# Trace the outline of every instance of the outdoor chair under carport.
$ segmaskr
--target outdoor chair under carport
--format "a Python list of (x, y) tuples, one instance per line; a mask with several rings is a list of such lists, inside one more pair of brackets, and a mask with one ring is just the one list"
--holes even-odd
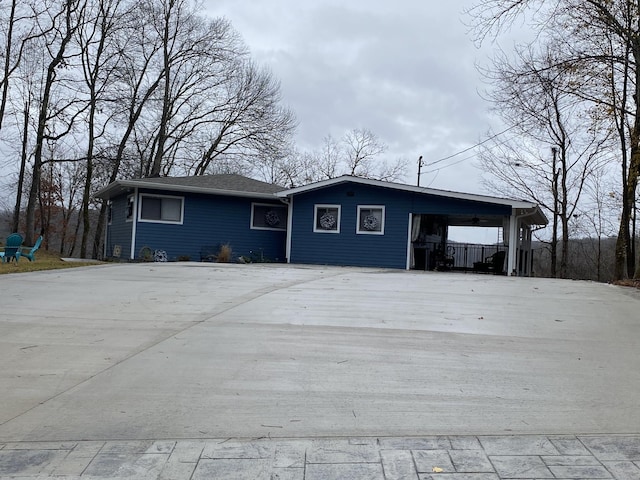
[(473, 270), (479, 272), (491, 273), (500, 274), (504, 273), (504, 263), (506, 256), (506, 251), (498, 251), (490, 256), (485, 258), (483, 262), (474, 262), (473, 266)]
[(17, 233), (13, 233), (7, 237), (7, 238), (3, 252), (0, 252), (0, 256), (3, 263), (8, 263), (15, 259), (18, 262), (20, 249), (23, 241), (23, 236)]

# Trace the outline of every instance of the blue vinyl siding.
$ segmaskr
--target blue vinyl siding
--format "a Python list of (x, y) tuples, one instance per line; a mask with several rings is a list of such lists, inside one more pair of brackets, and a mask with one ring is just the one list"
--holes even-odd
[[(409, 214), (429, 214), (446, 215), (461, 214), (478, 215), (482, 214), (501, 215), (510, 215), (511, 208), (506, 206), (441, 197), (353, 183), (342, 183), (318, 190), (298, 194), (293, 199), (293, 209), (291, 247), (291, 263), (301, 263), (374, 267), (406, 268), (409, 220)], [(385, 235), (365, 235), (356, 233), (358, 205), (385, 205)], [(340, 234), (313, 233), (314, 208), (315, 204), (330, 204), (341, 205), (341, 221)]]
[(121, 248), (120, 258), (127, 259), (130, 257), (132, 231), (133, 225), (132, 221), (126, 222), (127, 206), (127, 194), (113, 199), (111, 207), (111, 224), (107, 226), (106, 251), (106, 256), (109, 257), (113, 256), (113, 249), (118, 244)]
[(272, 202), (250, 198), (156, 191), (148, 192), (142, 190), (138, 193), (150, 193), (154, 195), (169, 195), (184, 198), (184, 215), (182, 224), (173, 224), (146, 222), (137, 222), (135, 254), (136, 259), (142, 247), (146, 246), (153, 250), (162, 250), (166, 252), (169, 261), (188, 256), (193, 261), (199, 261), (202, 247), (218, 247), (223, 244), (230, 244), (234, 260), (241, 256), (260, 258), (268, 261), (281, 262), (285, 260), (286, 231), (256, 230), (250, 228), (252, 202), (269, 203), (276, 205), (283, 205), (277, 199)]

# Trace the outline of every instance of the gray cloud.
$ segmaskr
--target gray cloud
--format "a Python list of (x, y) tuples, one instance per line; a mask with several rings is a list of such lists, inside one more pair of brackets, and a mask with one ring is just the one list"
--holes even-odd
[[(210, 14), (227, 16), (244, 38), (256, 59), (270, 68), (281, 81), (284, 99), (295, 112), (300, 122), (297, 140), (302, 148), (316, 147), (328, 133), (336, 137), (353, 128), (368, 128), (390, 147), (388, 155), (391, 159), (404, 157), (415, 163), (420, 154), (429, 162), (442, 158), (476, 143), (495, 120), (487, 113), (488, 106), (477, 93), (481, 79), (474, 66), (486, 53), (476, 49), (462, 22), (462, 9), (473, 2), (421, 2), (417, 0), (401, 0), (391, 3), (378, 0), (341, 2), (323, 1), (264, 0), (260, 2), (208, 0), (205, 4)], [(480, 173), (472, 165), (472, 160), (466, 160), (453, 167), (425, 175), (422, 182), (437, 188), (481, 192)], [(416, 172), (412, 169), (405, 181), (415, 183)], [(461, 160), (464, 155), (451, 160)]]

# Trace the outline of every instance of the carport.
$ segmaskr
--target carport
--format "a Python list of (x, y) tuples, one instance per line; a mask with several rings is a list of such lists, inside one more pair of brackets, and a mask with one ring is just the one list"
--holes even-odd
[(297, 263), (432, 270), (440, 266), (455, 267), (455, 261), (450, 265), (448, 229), (454, 226), (481, 227), (498, 227), (502, 233), (493, 248), (507, 249), (505, 269), (502, 265), (499, 272), (527, 276), (532, 272), (532, 231), (535, 226), (547, 224), (547, 219), (535, 203), (518, 200), (440, 190), (344, 175), (340, 177), (286, 190), (275, 194), (289, 205), (286, 254), (288, 263)]
[[(473, 263), (485, 260), (488, 255), (500, 251), (506, 251), (506, 263), (504, 272), (511, 275), (528, 276), (532, 274), (533, 253), (532, 246), (532, 236), (535, 229), (548, 223), (546, 218), (537, 205), (526, 202), (495, 198), (493, 202), (504, 202), (511, 207), (511, 215), (469, 214), (438, 215), (415, 213), (411, 213), (411, 240), (409, 245), (408, 264), (410, 269), (439, 270), (473, 270)], [(449, 241), (449, 227), (495, 228), (497, 233), (496, 243), (492, 245), (455, 244)], [(475, 254), (461, 255), (462, 249), (472, 249)], [(487, 197), (481, 197), (485, 202)]]

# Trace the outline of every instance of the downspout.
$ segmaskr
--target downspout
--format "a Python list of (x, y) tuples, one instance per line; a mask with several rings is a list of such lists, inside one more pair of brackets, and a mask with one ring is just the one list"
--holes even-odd
[[(532, 216), (536, 214), (536, 207), (531, 211), (522, 215), (512, 214), (510, 218), (509, 237), (509, 248), (508, 253), (507, 274), (510, 275), (517, 275), (517, 260), (516, 256), (519, 245), (518, 233), (520, 220), (527, 217)], [(512, 209), (516, 211), (518, 209)]]
[(413, 217), (413, 213), (409, 213), (409, 218), (407, 235), (407, 239), (406, 270), (411, 270), (412, 240), (412, 235)]
[(134, 197), (133, 195), (134, 200), (133, 204), (132, 221), (132, 233), (130, 253), (130, 259), (135, 260), (136, 237), (137, 231), (137, 221), (138, 213), (137, 215), (138, 205), (138, 189), (136, 186), (134, 189)]

